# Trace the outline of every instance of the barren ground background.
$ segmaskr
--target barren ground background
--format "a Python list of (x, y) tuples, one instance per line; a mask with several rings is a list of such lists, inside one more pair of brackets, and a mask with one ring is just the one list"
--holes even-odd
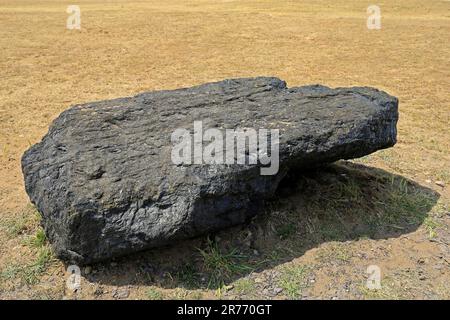
[[(271, 298), (278, 299), (450, 298), (450, 90), (450, 1), (316, 1), (180, 1), (8, 1), (0, 1), (0, 298), (60, 299), (64, 298), (95, 299)], [(54, 118), (72, 104), (131, 95), (148, 90), (176, 88), (229, 78), (261, 75), (278, 76), (292, 86), (319, 83), (333, 87), (363, 85), (378, 87), (400, 98), (400, 112), (397, 146), (351, 162), (340, 162), (317, 171), (293, 174), (280, 186), (279, 195), (249, 224), (167, 248), (152, 250), (113, 261), (82, 268), (82, 288), (74, 293), (66, 288), (65, 266), (53, 257), (39, 223), (39, 217), (25, 193), (20, 165), (20, 157), (30, 145), (39, 141)], [(373, 291), (366, 288), (366, 267), (377, 264), (382, 270), (382, 289)], [(382, 30), (366, 29), (367, 7), (370, 3), (379, 5), (382, 13)], [(78, 4), (81, 9), (81, 31), (65, 29), (68, 4)]]

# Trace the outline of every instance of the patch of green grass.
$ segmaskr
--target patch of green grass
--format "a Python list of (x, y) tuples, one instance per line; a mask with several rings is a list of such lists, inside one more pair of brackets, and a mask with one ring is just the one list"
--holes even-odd
[(208, 288), (220, 288), (224, 286), (225, 282), (231, 280), (232, 276), (242, 274), (246, 272), (250, 272), (254, 269), (250, 265), (246, 263), (246, 256), (238, 253), (236, 249), (232, 249), (225, 252), (218, 247), (218, 244), (208, 239), (208, 244), (206, 250), (198, 249), (203, 259), (203, 269), (209, 276)]
[(154, 288), (149, 288), (146, 293), (147, 293), (147, 295), (148, 299), (153, 300), (162, 300), (163, 298), (163, 294), (162, 296), (161, 292)]
[(267, 262), (277, 263), (278, 261), (282, 261), (283, 257), (288, 254), (285, 247), (281, 247), (279, 244), (275, 244), (275, 248), (272, 249), (267, 255)]
[(361, 187), (354, 178), (349, 178), (346, 182), (338, 181), (336, 182), (337, 190), (336, 196), (333, 201), (340, 202), (351, 202), (356, 203), (360, 202), (363, 195), (361, 188)]
[(282, 268), (280, 275), (277, 282), (278, 286), (282, 288), (287, 297), (291, 299), (298, 299), (301, 295), (303, 290), (308, 287), (307, 279), (309, 272), (309, 267), (302, 265), (292, 265)]
[(39, 280), (39, 278), (45, 271), (53, 258), (52, 251), (48, 247), (44, 247), (39, 250), (38, 255), (35, 261), (26, 267), (23, 271), (23, 278), (27, 284), (36, 284)]
[(176, 277), (179, 283), (180, 283), (187, 288), (191, 289), (197, 287), (199, 284), (199, 275), (197, 271), (193, 265), (188, 263), (182, 265), (179, 269), (176, 274)]
[(17, 216), (13, 216), (2, 222), (2, 226), (1, 227), (6, 233), (9, 238), (14, 238), (20, 235), (27, 233), (35, 228), (38, 224), (40, 220), (40, 215), (34, 207), (30, 205), (29, 207)]
[(436, 195), (430, 190), (421, 187), (402, 177), (391, 175), (391, 176), (375, 173), (370, 174), (366, 177), (357, 178), (358, 174), (363, 174), (363, 170), (359, 173), (354, 170), (355, 179), (361, 180), (360, 192), (358, 197), (357, 187), (346, 188), (344, 192), (337, 193), (342, 199), (343, 205), (348, 197), (353, 201), (350, 205), (339, 207), (332, 209), (337, 213), (345, 211), (344, 219), (338, 214), (334, 214), (337, 218), (335, 222), (328, 225), (339, 226), (338, 230), (330, 230), (336, 233), (345, 236), (348, 221), (354, 220), (363, 225), (367, 235), (372, 236), (376, 233), (381, 231), (385, 228), (404, 229), (414, 225), (420, 225), (434, 205), (436, 201)]
[(34, 235), (28, 238), (24, 241), (25, 244), (35, 248), (41, 248), (45, 245), (47, 241), (45, 233), (43, 229), (41, 228), (39, 228), (35, 233)]
[[(11, 279), (15, 277), (20, 278), (22, 282), (30, 285), (38, 282), (39, 277), (46, 269), (48, 265), (53, 258), (52, 253), (50, 249), (47, 245), (47, 241), (45, 233), (43, 229), (39, 227), (33, 235), (29, 236), (23, 240), (23, 244), (28, 246), (37, 251), (37, 255), (35, 261), (25, 266), (21, 265), (11, 265), (6, 268), (6, 272), (5, 276)], [(8, 277), (8, 274), (11, 274), (14, 273), (14, 277)]]
[[(303, 244), (308, 242), (319, 243), (326, 241), (344, 241), (365, 236), (371, 238), (394, 236), (400, 232), (412, 230), (420, 226), (429, 214), (438, 199), (438, 195), (431, 190), (423, 187), (403, 177), (394, 175), (380, 169), (364, 167), (347, 161), (325, 167), (319, 172), (312, 172), (301, 177), (295, 185), (299, 192), (290, 196), (282, 210), (283, 214), (278, 216), (275, 223), (275, 235), (286, 237), (290, 240), (283, 242), (283, 246), (290, 249), (301, 248)], [(304, 235), (304, 237), (288, 238), (293, 232)], [(279, 221), (283, 221), (283, 229), (277, 228)], [(301, 214), (301, 223), (297, 223)], [(286, 221), (293, 221), (289, 225)]]
[(432, 239), (436, 237), (437, 236), (437, 232), (436, 229), (442, 225), (432, 217), (431, 216), (427, 216), (429, 217), (426, 217), (423, 223), (424, 226), (428, 233), (429, 238)]
[(21, 270), (20, 266), (16, 264), (8, 264), (0, 273), (0, 279), (2, 279), (4, 281), (13, 279), (17, 277)]
[(395, 224), (406, 220), (411, 224), (418, 224), (422, 222), (425, 217), (425, 215), (432, 207), (434, 202), (433, 197), (429, 193), (417, 188), (404, 178), (398, 178), (392, 177), (390, 184), (387, 185), (386, 199), (378, 199), (378, 204), (384, 207), (384, 214), (380, 217), (385, 224)]
[(36, 259), (31, 263), (27, 265), (21, 265), (17, 263), (12, 264), (8, 265), (5, 269), (0, 272), (0, 279), (5, 280), (12, 280), (18, 278), (24, 283), (28, 285), (32, 285), (39, 282), (39, 277), (45, 272), (47, 268), (50, 264), (53, 259), (52, 253), (49, 247), (45, 246), (38, 250)]
[(233, 283), (234, 287), (234, 291), (242, 295), (251, 295), (255, 293), (256, 292), (256, 288), (255, 283), (253, 279), (245, 278), (243, 278), (238, 280)]

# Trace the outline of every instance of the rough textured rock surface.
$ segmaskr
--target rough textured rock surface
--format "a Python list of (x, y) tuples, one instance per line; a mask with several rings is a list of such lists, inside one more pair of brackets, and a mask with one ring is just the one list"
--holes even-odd
[[(57, 255), (61, 258), (81, 264), (97, 261), (168, 243), (244, 222), (257, 213), (257, 206), (274, 194), (280, 181), (291, 167), (305, 168), (337, 160), (360, 157), (395, 144), (398, 113), (398, 102), (396, 98), (372, 88), (362, 87), (332, 89), (317, 85), (292, 88), (287, 88), (285, 82), (276, 78), (256, 78), (227, 80), (179, 90), (149, 92), (130, 97), (73, 106), (55, 120), (43, 140), (26, 151), (22, 159), (22, 165), (27, 193), (42, 215), (42, 223)], [(204, 128), (276, 128), (280, 130), (280, 168), (277, 175), (262, 176), (257, 165), (174, 165), (171, 160), (171, 133), (177, 128), (192, 129), (194, 120), (202, 120)]]

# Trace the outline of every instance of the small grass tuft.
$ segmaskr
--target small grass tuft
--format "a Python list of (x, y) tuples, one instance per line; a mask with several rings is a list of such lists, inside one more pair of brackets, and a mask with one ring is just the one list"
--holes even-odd
[(39, 282), (39, 278), (45, 271), (52, 260), (53, 256), (51, 251), (49, 247), (44, 247), (39, 250), (38, 255), (35, 261), (23, 269), (22, 273), (23, 275), (22, 277), (26, 284), (35, 284)]
[(12, 280), (17, 278), (21, 280), (22, 283), (29, 285), (37, 284), (39, 281), (39, 277), (45, 272), (47, 268), (50, 264), (53, 259), (52, 252), (48, 246), (44, 246), (38, 250), (36, 259), (31, 263), (24, 266), (17, 263), (12, 264), (8, 265), (5, 269), (0, 272), (0, 279), (5, 280)]
[(424, 226), (428, 233), (429, 239), (433, 239), (434, 238), (437, 236), (437, 230), (435, 230), (441, 226), (441, 224), (440, 223), (436, 221), (433, 217), (429, 216), (427, 217), (426, 217), (423, 223)]
[(307, 277), (309, 274), (309, 270), (308, 266), (302, 265), (293, 265), (282, 268), (278, 281), (278, 286), (282, 288), (287, 297), (291, 299), (297, 299), (301, 297), (302, 292), (308, 285), (307, 281)]
[(162, 293), (158, 290), (154, 288), (149, 288), (147, 291), (147, 296), (149, 300), (162, 300), (163, 298), (163, 297)]
[(176, 278), (180, 284), (189, 289), (191, 289), (197, 287), (199, 283), (199, 275), (196, 269), (192, 264), (186, 263), (180, 267), (176, 274)]
[(243, 278), (238, 280), (233, 283), (234, 287), (234, 291), (241, 295), (252, 295), (256, 293), (256, 288), (255, 283), (253, 279), (245, 278)]
[(407, 180), (403, 178), (396, 178), (392, 177), (390, 185), (388, 187), (387, 193), (388, 197), (386, 201), (379, 200), (379, 203), (385, 207), (385, 214), (381, 217), (383, 222), (388, 225), (402, 222), (406, 219), (412, 224), (418, 224), (422, 222), (424, 218), (424, 213), (428, 211), (433, 205), (434, 201), (431, 195), (418, 189)]
[(206, 250), (198, 249), (203, 259), (203, 266), (204, 270), (209, 276), (208, 288), (220, 288), (224, 286), (225, 282), (231, 280), (232, 276), (241, 274), (252, 271), (254, 269), (245, 262), (246, 258), (245, 256), (237, 252), (234, 248), (224, 253), (218, 246), (218, 244), (208, 239), (208, 244)]
[(47, 242), (47, 239), (44, 230), (41, 228), (39, 228), (35, 233), (34, 235), (26, 239), (25, 240), (24, 242), (25, 244), (35, 248), (41, 248), (45, 246)]

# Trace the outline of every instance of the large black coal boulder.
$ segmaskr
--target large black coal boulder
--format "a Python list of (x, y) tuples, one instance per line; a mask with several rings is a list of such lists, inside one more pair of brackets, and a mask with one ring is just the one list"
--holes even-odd
[[(306, 168), (343, 159), (357, 158), (394, 145), (396, 141), (396, 125), (398, 118), (398, 100), (382, 91), (366, 87), (340, 88), (333, 89), (318, 85), (288, 88), (285, 82), (277, 78), (261, 77), (229, 80), (176, 90), (148, 92), (131, 97), (76, 105), (63, 112), (52, 124), (47, 135), (23, 154), (22, 165), (27, 193), (42, 215), (42, 223), (57, 255), (62, 259), (81, 264), (93, 262), (169, 243), (245, 222), (250, 217), (254, 216), (265, 199), (273, 196), (280, 181), (291, 168)], [(170, 135), (178, 128), (185, 128), (192, 131), (194, 121), (203, 121), (203, 130), (214, 128), (221, 130), (242, 128), (279, 129), (279, 169), (276, 175), (261, 174), (262, 164), (181, 164), (173, 162), (171, 156), (174, 145)], [(269, 138), (269, 146), (275, 145)]]

